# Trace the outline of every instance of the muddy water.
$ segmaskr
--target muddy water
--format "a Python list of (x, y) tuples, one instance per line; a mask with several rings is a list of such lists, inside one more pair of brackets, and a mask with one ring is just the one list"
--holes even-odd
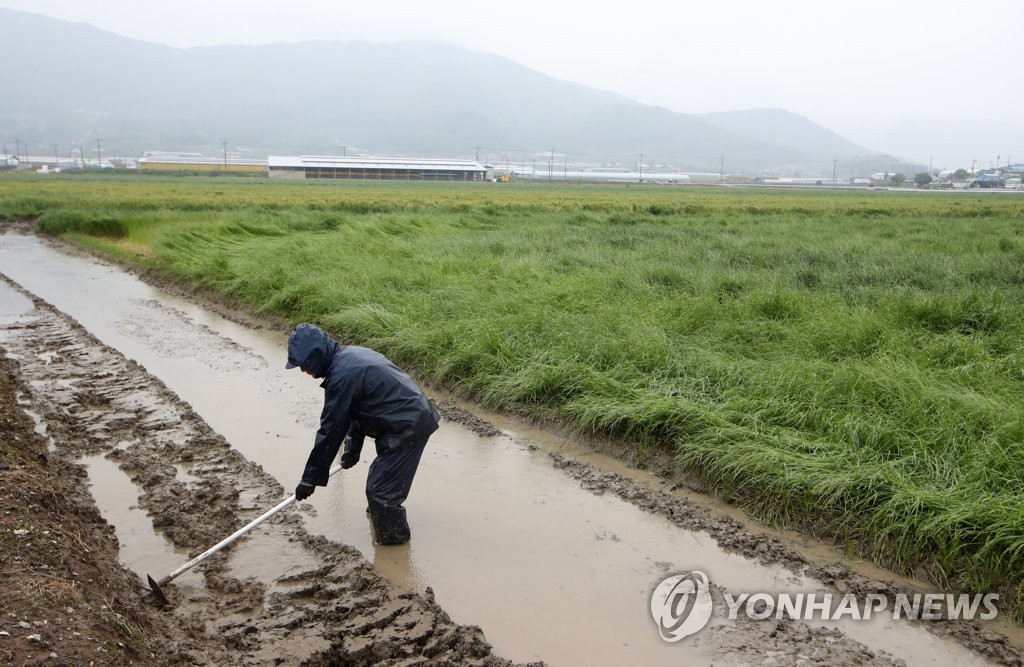
[[(31, 310), (33, 305), (30, 299), (7, 285), (0, 283), (0, 323), (9, 323), (17, 320)], [(0, 272), (4, 268), (0, 265)]]
[[(170, 572), (191, 558), (186, 552), (177, 550), (160, 534), (155, 531), (148, 515), (138, 507), (138, 489), (120, 469), (117, 464), (100, 455), (85, 458), (80, 462), (85, 466), (97, 505), (101, 512), (114, 526), (116, 535), (122, 547), (121, 559), (123, 563), (136, 573), (157, 572)], [(182, 581), (199, 582), (200, 578), (196, 573), (190, 572), (182, 576)]]
[[(302, 506), (309, 529), (360, 549), (376, 568), (399, 586), (419, 590), (431, 586), (439, 603), (459, 622), (479, 624), (499, 654), (520, 661), (542, 659), (553, 665), (665, 664), (730, 662), (711, 637), (689, 645), (667, 645), (660, 640), (647, 608), (650, 591), (664, 576), (686, 569), (701, 569), (726, 590), (752, 592), (827, 590), (821, 583), (779, 566), (766, 567), (720, 549), (709, 535), (685, 531), (612, 496), (590, 494), (553, 466), (547, 450), (560, 444), (506, 422), (504, 434), (484, 438), (457, 424), (446, 422), (428, 445), (408, 506), (414, 537), (410, 546), (375, 548), (370, 539), (363, 492), (368, 462), (340, 474)], [(284, 371), (284, 340), (278, 335), (250, 330), (152, 288), (113, 267), (59, 253), (31, 236), (0, 236), (0, 272), (74, 318), (101, 341), (139, 363), (173, 390), (239, 451), (291, 488), (298, 479), (317, 423), (323, 391), (308, 376)], [(122, 560), (131, 567), (151, 569), (154, 560), (170, 569), (176, 556), (135, 514), (132, 484), (112, 462), (95, 458), (89, 466), (97, 502), (122, 537)], [(841, 623), (846, 637), (911, 664), (984, 664), (975, 654), (908, 623)], [(232, 572), (271, 582), (307, 565), (289, 544), (257, 533), (243, 547), (232, 551)], [(0, 318), (17, 316), (27, 305), (0, 284)]]

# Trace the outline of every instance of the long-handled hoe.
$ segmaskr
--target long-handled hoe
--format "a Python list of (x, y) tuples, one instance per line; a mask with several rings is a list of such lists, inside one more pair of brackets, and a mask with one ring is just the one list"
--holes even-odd
[[(168, 604), (168, 599), (161, 588), (177, 577), (219, 551), (239, 538), (245, 535), (266, 520), (296, 502), (296, 498), (293, 494), (268, 511), (241, 528), (234, 533), (193, 559), (178, 568), (158, 581), (154, 580), (153, 576), (147, 574), (148, 584), (156, 597), (162, 604)], [(332, 476), (342, 468), (339, 464), (329, 470), (329, 476)]]

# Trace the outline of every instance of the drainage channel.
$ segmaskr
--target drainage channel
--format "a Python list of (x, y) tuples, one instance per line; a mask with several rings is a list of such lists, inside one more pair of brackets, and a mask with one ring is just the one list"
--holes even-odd
[[(594, 495), (554, 466), (548, 451), (573, 446), (507, 422), (499, 435), (482, 436), (462, 424), (446, 421), (430, 441), (407, 504), (414, 541), (403, 547), (376, 547), (370, 538), (363, 493), (368, 461), (340, 474), (312, 497), (304, 517), (308, 530), (356, 548), (397, 587), (421, 591), (429, 587), (456, 622), (480, 625), (497, 653), (517, 661), (544, 660), (553, 665), (662, 665), (749, 662), (749, 656), (728, 657), (740, 634), (748, 644), (762, 644), (761, 657), (772, 657), (773, 640), (761, 635), (763, 624), (729, 622), (717, 611), (709, 630), (692, 642), (671, 645), (661, 640), (649, 612), (650, 591), (669, 574), (692, 569), (706, 571), (722, 590), (760, 592), (829, 591), (824, 584), (780, 565), (766, 566), (724, 550), (707, 534), (683, 530), (610, 494)], [(137, 362), (173, 390), (241, 454), (260, 465), (288, 490), (295, 485), (312, 442), (323, 396), (315, 380), (284, 368), (284, 340), (280, 335), (247, 328), (152, 287), (121, 270), (91, 258), (65, 254), (32, 235), (0, 235), (0, 273), (73, 318), (99, 340)], [(863, 664), (988, 664), (975, 653), (910, 623), (879, 619), (868, 622), (806, 622), (805, 632), (829, 646), (838, 652), (823, 661), (847, 662), (859, 655)], [(115, 527), (122, 545), (122, 561), (138, 573), (156, 563), (173, 565), (178, 557), (134, 506), (132, 483), (113, 462), (99, 456), (85, 460), (100, 510)], [(288, 543), (257, 533), (231, 560), (233, 574), (272, 583), (294, 569)], [(30, 300), (0, 283), (0, 327), (32, 305)]]

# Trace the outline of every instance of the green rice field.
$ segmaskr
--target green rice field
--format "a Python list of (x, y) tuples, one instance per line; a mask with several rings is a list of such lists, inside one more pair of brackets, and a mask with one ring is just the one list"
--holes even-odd
[(226, 300), (288, 321), (316, 321), (345, 341), (378, 348), (428, 383), (493, 407), (560, 423), (579, 432), (627, 440), (642, 456), (666, 451), (710, 488), (774, 525), (800, 528), (902, 573), (922, 572), (949, 589), (1002, 593), (1002, 607), (1021, 622), (1024, 609), (1024, 195), (1002, 194), (542, 184), (337, 182), (285, 182), (251, 179), (0, 175), (0, 218), (34, 220), (41, 231), (67, 236)]

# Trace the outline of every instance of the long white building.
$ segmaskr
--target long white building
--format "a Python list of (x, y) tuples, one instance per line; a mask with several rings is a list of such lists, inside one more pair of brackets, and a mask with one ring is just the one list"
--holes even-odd
[(330, 179), (420, 180), (441, 181), (484, 181), (487, 175), (487, 168), (476, 161), (470, 160), (318, 156), (269, 156), (267, 162), (268, 173), (271, 178), (313, 179), (325, 178)]

